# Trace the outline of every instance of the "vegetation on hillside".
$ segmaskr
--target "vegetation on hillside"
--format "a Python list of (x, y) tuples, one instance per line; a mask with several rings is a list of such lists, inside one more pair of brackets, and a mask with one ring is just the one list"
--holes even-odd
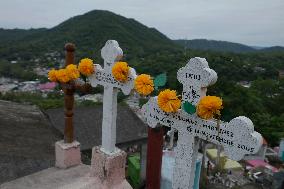
[(0, 99), (10, 101), (28, 104), (31, 104), (36, 105), (40, 108), (44, 110), (44, 109), (48, 109), (53, 108), (63, 107), (64, 103), (64, 96), (56, 93), (52, 94), (48, 94), (48, 96), (44, 98), (41, 94), (37, 93), (23, 92), (16, 92), (18, 93), (12, 92), (8, 92), (10, 93), (2, 94), (0, 92)]
[(242, 44), (224, 41), (220, 41), (203, 39), (195, 39), (193, 40), (175, 40), (176, 43), (184, 47), (189, 49), (204, 50), (222, 51), (229, 52), (234, 52), (238, 53), (243, 52), (251, 52), (255, 50), (254, 48), (247, 46)]
[(263, 52), (276, 51), (280, 51), (284, 52), (284, 47), (276, 46), (270, 47), (264, 48), (266, 47), (252, 47), (238, 43), (229, 42), (225, 41), (210, 40), (204, 39), (195, 39), (191, 40), (174, 40), (176, 43), (183, 47), (187, 49), (206, 50), (216, 51), (223, 52), (233, 52), (238, 53), (257, 52)]
[(4, 29), (0, 28), (0, 43), (7, 42), (12, 43), (10, 42), (17, 41), (21, 40), (29, 36), (43, 31), (47, 29), (43, 28), (37, 29), (31, 29), (27, 30), (23, 29)]
[[(211, 68), (215, 70), (218, 74), (218, 79), (217, 83), (208, 89), (208, 94), (213, 95), (221, 96), (224, 101), (223, 119), (228, 121), (234, 117), (241, 115), (251, 118), (255, 125), (256, 130), (260, 132), (269, 141), (271, 145), (276, 145), (280, 138), (284, 136), (284, 109), (282, 105), (284, 102), (284, 81), (278, 77), (278, 70), (284, 70), (284, 51), (260, 51), (244, 53), (218, 52), (203, 50), (184, 49), (153, 28), (149, 28), (132, 19), (125, 18), (107, 11), (92, 11), (81, 16), (76, 16), (51, 29), (32, 30), (33, 34), (28, 34), (22, 30), (1, 34), (2, 30), (0, 30), (0, 35), (12, 40), (0, 41), (0, 77), (3, 76), (17, 78), (24, 80), (31, 80), (38, 77), (32, 72), (32, 68), (36, 66), (53, 67), (60, 67), (59, 63), (45, 57), (45, 53), (57, 51), (58, 55), (57, 59), (64, 59), (64, 54), (63, 47), (66, 42), (71, 42), (75, 43), (77, 48), (76, 53), (77, 60), (84, 57), (93, 58), (95, 63), (102, 63), (100, 56), (100, 50), (107, 39), (114, 39), (118, 41), (125, 54), (124, 59), (126, 61), (140, 73), (147, 73), (153, 76), (166, 72), (168, 77), (167, 87), (181, 91), (182, 87), (176, 78), (176, 73), (179, 68), (185, 65), (188, 60), (193, 57), (202, 57), (206, 58)], [(241, 81), (246, 81), (251, 83), (251, 88), (246, 88), (237, 83)], [(10, 60), (18, 60), (18, 64), (11, 64)], [(40, 57), (40, 64), (33, 61)], [(48, 103), (57, 105), (59, 98), (56, 101)], [(35, 100), (40, 98), (34, 97), (28, 98)], [(38, 78), (44, 81), (47, 78)], [(17, 32), (22, 34), (17, 37)], [(13, 97), (8, 98), (20, 98), (19, 96)], [(25, 94), (21, 97), (25, 100)], [(40, 100), (34, 103), (39, 104)], [(224, 48), (230, 48), (225, 45)]]
[[(243, 115), (251, 118), (255, 125), (256, 130), (260, 132), (269, 141), (271, 145), (276, 145), (281, 137), (284, 137), (284, 108), (280, 105), (284, 103), (284, 79), (279, 79), (278, 75), (278, 71), (284, 69), (284, 53), (261, 53), (245, 54), (223, 53), (204, 51), (189, 50), (184, 52), (163, 54), (152, 54), (142, 59), (137, 58), (130, 61), (130, 65), (136, 68), (139, 73), (149, 73), (154, 76), (160, 73), (167, 72), (168, 78), (167, 88), (177, 89), (181, 94), (182, 87), (176, 78), (176, 73), (178, 69), (186, 64), (187, 60), (193, 57), (202, 57), (206, 58), (211, 68), (215, 70), (219, 76), (216, 84), (208, 88), (208, 94), (222, 97), (224, 101), (224, 109), (222, 113), (223, 117), (222, 119), (228, 121), (237, 116)], [(237, 83), (241, 81), (247, 81), (251, 83), (251, 88), (245, 88)]]
[[(173, 50), (174, 48), (178, 49), (181, 48), (171, 40), (154, 28), (150, 28), (132, 19), (126, 18), (108, 11), (95, 10), (82, 15), (71, 18), (55, 27), (37, 32), (30, 35), (26, 35), (22, 34), (22, 37), (16, 43), (11, 41), (0, 43), (0, 57), (8, 59), (12, 57), (18, 56), (22, 57), (23, 53), (31, 52), (33, 56), (37, 57), (37, 56), (42, 55), (47, 52), (54, 51), (61, 52), (64, 44), (68, 42), (76, 43), (77, 48), (77, 53), (82, 57), (87, 55), (99, 60), (100, 56), (100, 50), (108, 39), (113, 39), (118, 40), (127, 57), (143, 56), (147, 53), (152, 53), (158, 50)], [(11, 32), (11, 36), (7, 36), (7, 31), (5, 36), (11, 39), (15, 32)], [(0, 37), (1, 35), (1, 29), (0, 31)]]
[(40, 78), (32, 71), (31, 67), (28, 62), (23, 62), (20, 64), (11, 64), (9, 61), (0, 59), (0, 77), (2, 76), (12, 78), (16, 78), (20, 80), (34, 80)]

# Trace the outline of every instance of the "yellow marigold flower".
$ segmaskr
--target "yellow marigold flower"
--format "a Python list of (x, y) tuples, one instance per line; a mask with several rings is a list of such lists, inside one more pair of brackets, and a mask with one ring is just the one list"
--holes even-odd
[(70, 77), (69, 77), (66, 69), (62, 69), (58, 70), (56, 74), (56, 78), (57, 78), (59, 82), (64, 83), (66, 83), (70, 81)]
[(145, 95), (149, 95), (154, 89), (154, 85), (153, 81), (150, 76), (151, 75), (144, 74), (140, 74), (142, 75), (137, 76), (134, 82), (135, 86), (134, 86), (136, 91), (141, 94), (147, 96)]
[(222, 106), (222, 99), (218, 97), (214, 96), (204, 96), (199, 102), (197, 105), (197, 112), (198, 116), (204, 119), (210, 119), (217, 115), (220, 115), (220, 111), (223, 107)]
[(69, 78), (73, 80), (78, 78), (80, 77), (80, 73), (76, 65), (72, 64), (69, 64), (66, 68), (67, 73), (69, 77)]
[(116, 62), (114, 66), (112, 68), (112, 74), (116, 80), (121, 81), (119, 82), (123, 82), (127, 81), (129, 73), (129, 67), (127, 63), (125, 62)]
[(85, 58), (81, 60), (79, 64), (78, 68), (81, 74), (86, 75), (84, 76), (88, 76), (92, 74), (93, 72), (94, 74), (94, 67), (93, 62), (92, 60), (88, 58)]
[(163, 111), (168, 112), (177, 112), (181, 105), (181, 101), (178, 97), (175, 90), (171, 90), (167, 89), (165, 90), (160, 92), (158, 96), (158, 105)]
[(57, 76), (56, 78), (57, 72), (57, 70), (53, 69), (49, 71), (48, 74), (48, 79), (53, 82), (56, 82), (57, 80)]

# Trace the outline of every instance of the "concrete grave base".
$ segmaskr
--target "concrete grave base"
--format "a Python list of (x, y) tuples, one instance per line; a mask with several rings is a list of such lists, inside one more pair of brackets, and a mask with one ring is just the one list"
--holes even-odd
[(127, 154), (124, 151), (117, 149), (116, 153), (110, 155), (105, 153), (101, 151), (99, 146), (93, 148), (92, 153), (91, 171), (90, 174), (91, 177), (95, 177), (96, 183), (96, 185), (99, 185), (101, 189), (132, 189), (132, 188), (125, 178), (125, 168), (126, 158)]
[(80, 143), (76, 141), (75, 141), (71, 143), (64, 143), (64, 141), (62, 140), (55, 143), (55, 151), (56, 161), (55, 166), (59, 168), (67, 168), (81, 164), (81, 160)]
[(132, 189), (131, 187), (125, 179), (122, 182), (111, 187), (103, 184), (98, 178), (90, 176), (90, 166), (82, 164), (71, 167), (70, 168), (62, 169), (55, 167), (49, 168), (41, 171), (21, 178), (8, 182), (1, 184), (0, 187), (2, 189)]

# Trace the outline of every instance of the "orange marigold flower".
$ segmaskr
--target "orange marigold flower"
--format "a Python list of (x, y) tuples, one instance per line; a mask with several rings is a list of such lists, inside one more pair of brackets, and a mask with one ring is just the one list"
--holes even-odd
[(144, 74), (140, 74), (142, 75), (137, 76), (134, 82), (135, 86), (134, 86), (136, 91), (141, 94), (147, 96), (145, 95), (149, 95), (154, 89), (154, 85), (153, 81), (150, 76), (151, 75)]
[(57, 76), (56, 78), (57, 72), (57, 70), (53, 69), (49, 71), (48, 74), (48, 79), (53, 82), (57, 82)]
[(129, 67), (127, 63), (125, 62), (116, 62), (114, 66), (112, 68), (112, 74), (116, 80), (121, 81), (119, 82), (123, 82), (127, 81), (129, 73)]
[(57, 78), (59, 82), (64, 83), (66, 83), (70, 81), (70, 77), (69, 77), (66, 69), (62, 69), (58, 70), (56, 74), (56, 78)]
[(163, 111), (168, 112), (177, 112), (181, 105), (181, 101), (178, 97), (175, 90), (171, 90), (167, 89), (165, 90), (160, 92), (158, 96), (158, 105)]
[(198, 116), (204, 119), (210, 119), (217, 115), (221, 116), (220, 115), (220, 111), (223, 107), (222, 106), (222, 99), (218, 97), (214, 96), (204, 96), (199, 102), (197, 105), (197, 112)]
[(92, 72), (93, 74), (95, 70), (94, 69), (93, 61), (92, 60), (88, 58), (85, 58), (81, 60), (79, 64), (78, 68), (81, 74), (82, 74), (86, 76), (88, 76), (92, 74)]
[(67, 73), (69, 77), (69, 78), (73, 80), (78, 78), (80, 77), (80, 73), (76, 65), (72, 64), (69, 64), (66, 68)]

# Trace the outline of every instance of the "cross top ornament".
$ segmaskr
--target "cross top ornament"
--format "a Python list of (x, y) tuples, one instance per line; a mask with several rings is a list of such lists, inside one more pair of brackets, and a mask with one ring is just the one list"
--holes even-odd
[(209, 68), (208, 63), (206, 59), (197, 57), (190, 60), (190, 62), (184, 67), (178, 70), (177, 74), (177, 78), (179, 82), (183, 84), (182, 100), (184, 101), (188, 101), (195, 105), (197, 104), (200, 98), (201, 97), (206, 95), (206, 87), (214, 84), (217, 80), (217, 73), (213, 70)]
[(102, 143), (101, 150), (107, 154), (112, 154), (116, 153), (119, 149), (115, 147), (116, 139), (116, 128), (117, 106), (117, 97), (118, 89), (121, 89), (124, 94), (128, 95), (134, 87), (134, 81), (136, 77), (136, 71), (132, 68), (129, 69), (128, 77), (126, 82), (122, 82), (118, 81), (113, 77), (112, 72), (112, 68), (116, 62), (120, 60), (123, 56), (123, 52), (119, 45), (117, 41), (113, 40), (108, 40), (105, 44), (101, 51), (101, 55), (104, 60), (104, 69), (98, 64), (94, 64), (95, 70), (94, 74), (93, 74), (88, 77), (93, 88), (98, 85), (102, 85), (104, 87), (103, 106), (102, 136)]
[[(108, 40), (105, 45), (102, 49), (101, 51), (101, 55), (105, 62), (104, 61), (105, 65), (104, 66), (112, 66), (114, 62), (120, 60), (123, 56), (123, 52), (121, 48), (119, 46), (118, 42), (114, 40)], [(107, 62), (107, 65), (106, 64)]]
[(95, 64), (95, 73), (90, 76), (89, 75), (90, 82), (93, 87), (96, 87), (99, 83), (99, 85), (106, 86), (114, 88), (120, 88), (125, 95), (128, 95), (134, 87), (134, 80), (136, 77), (136, 71), (132, 68), (130, 68), (127, 82), (120, 82), (115, 79), (112, 74), (112, 68), (117, 61), (121, 60), (123, 56), (123, 52), (121, 48), (119, 46), (118, 42), (114, 40), (108, 40), (105, 44), (105, 45), (101, 50), (101, 56), (104, 60), (104, 68), (102, 68), (99, 64)]
[[(241, 116), (233, 119), (229, 122), (221, 122), (220, 125), (219, 134), (218, 132), (217, 123), (213, 119), (209, 120), (202, 119), (195, 113), (191, 115), (181, 109), (175, 113), (167, 113), (160, 109), (157, 102), (157, 97), (153, 97), (145, 104), (144, 104), (141, 110), (143, 116), (150, 127), (155, 128), (159, 124), (171, 127), (171, 129), (178, 132), (178, 137), (177, 146), (175, 149), (175, 162), (172, 185), (173, 189), (193, 189), (195, 168), (198, 151), (198, 142), (200, 138), (215, 144), (223, 146), (225, 154), (231, 159), (236, 160), (242, 159), (245, 154), (255, 154), (259, 149), (262, 142), (262, 137), (259, 133), (255, 132), (252, 121), (248, 118)], [(196, 57), (189, 60), (185, 67), (180, 68), (177, 73), (177, 78), (179, 82), (183, 84), (182, 100), (183, 102), (188, 101), (195, 105), (199, 102), (200, 98), (206, 95), (206, 87), (213, 84), (217, 81), (217, 75), (215, 71), (209, 68), (208, 62), (203, 58)]]

